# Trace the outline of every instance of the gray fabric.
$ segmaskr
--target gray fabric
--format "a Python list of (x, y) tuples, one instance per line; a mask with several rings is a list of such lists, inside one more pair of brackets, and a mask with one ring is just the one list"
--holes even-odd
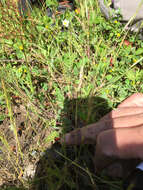
[[(139, 20), (143, 19), (143, 0), (113, 0), (113, 6), (115, 10), (119, 10), (122, 16), (124, 21), (128, 21), (129, 20), (134, 16), (135, 16), (135, 20)], [(101, 10), (107, 18), (115, 16), (113, 13), (114, 12), (111, 8), (106, 6), (104, 2), (104, 0), (98, 0), (99, 2), (99, 3)]]
[(130, 25), (127, 28), (127, 29), (130, 28), (132, 32), (133, 31), (138, 32), (139, 30), (141, 31), (143, 19), (143, 0), (112, 0), (113, 6), (113, 8), (105, 6), (104, 0), (97, 0), (99, 1), (99, 5), (101, 9), (101, 11), (107, 19), (110, 19), (118, 16), (119, 12), (121, 14), (122, 18), (122, 20), (120, 21), (126, 22), (131, 21)]
[(135, 17), (135, 20), (139, 20), (143, 19), (143, 0), (114, 0), (114, 8), (116, 9), (120, 9), (120, 12), (123, 17), (123, 21), (127, 21), (131, 19), (133, 17)]

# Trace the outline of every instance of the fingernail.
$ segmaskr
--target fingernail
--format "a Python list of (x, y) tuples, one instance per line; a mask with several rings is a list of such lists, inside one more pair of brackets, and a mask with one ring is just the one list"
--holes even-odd
[(62, 143), (68, 144), (69, 139), (70, 135), (71, 134), (67, 134), (63, 136), (60, 140), (61, 144)]

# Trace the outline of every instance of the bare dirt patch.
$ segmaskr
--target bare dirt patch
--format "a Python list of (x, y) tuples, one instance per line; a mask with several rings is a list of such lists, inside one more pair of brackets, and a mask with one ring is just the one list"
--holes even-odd
[(26, 168), (30, 167), (31, 166), (36, 167), (36, 162), (38, 161), (40, 154), (44, 149), (44, 147), (48, 147), (50, 145), (45, 143), (44, 142), (45, 137), (51, 132), (46, 128), (45, 129), (43, 122), (35, 114), (31, 113), (28, 112), (24, 106), (20, 105), (17, 104), (12, 107), (13, 111), (13, 119), (14, 119), (17, 131), (18, 139), (21, 151), (21, 153), (19, 152), (18, 147), (18, 143), (16, 140), (12, 124), (9, 117), (6, 117), (0, 125), (0, 133), (1, 137), (0, 144), (0, 185), (2, 186), (3, 184), (7, 185), (11, 185), (23, 183), (24, 180), (28, 180), (28, 178), (32, 177), (31, 174), (27, 174)]

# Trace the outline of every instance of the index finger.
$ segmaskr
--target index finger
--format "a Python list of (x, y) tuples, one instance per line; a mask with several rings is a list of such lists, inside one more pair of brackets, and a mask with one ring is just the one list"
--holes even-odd
[[(96, 142), (96, 138), (99, 133), (104, 130), (106, 130), (111, 127), (112, 127), (116, 127), (117, 123), (113, 126), (112, 123), (113, 118), (117, 118), (119, 117), (126, 116), (143, 113), (143, 111), (141, 107), (143, 107), (143, 94), (139, 93), (136, 93), (134, 94), (125, 100), (119, 105), (117, 110), (113, 111), (112, 111), (106, 115), (98, 122), (87, 126), (82, 128), (76, 129), (75, 130), (71, 132), (66, 134), (61, 140), (61, 143), (66, 143), (67, 145), (80, 144), (84, 142), (84, 143), (88, 143), (93, 144)], [(109, 121), (107, 126), (105, 119)], [(106, 124), (106, 128), (102, 127)], [(132, 109), (130, 108), (133, 107)]]
[[(62, 139), (62, 142), (64, 142), (69, 145), (73, 145), (75, 144), (77, 145), (82, 143), (91, 144), (95, 144), (96, 142), (97, 136), (103, 131), (107, 131), (111, 129), (124, 128), (134, 128), (138, 126), (143, 125), (143, 119), (142, 121), (143, 115), (143, 108), (137, 107), (138, 108), (129, 108), (122, 109), (124, 116), (119, 112), (120, 117), (116, 117), (117, 116), (117, 114), (113, 114), (113, 116), (115, 116), (115, 118), (113, 118), (112, 119), (112, 114), (109, 119), (103, 119), (99, 121), (96, 123), (86, 126), (82, 128), (79, 128), (65, 135), (64, 139)], [(130, 110), (131, 109), (131, 113)], [(129, 112), (126, 112), (127, 111)]]
[(141, 126), (133, 128), (124, 128), (126, 129), (121, 128), (113, 129), (105, 131), (104, 131), (98, 135), (97, 142), (95, 157), (95, 166), (98, 171), (99, 171), (106, 167), (112, 163), (114, 159), (141, 159), (142, 161), (143, 157), (143, 150), (142, 148), (143, 144), (143, 140), (142, 136), (143, 132), (143, 127), (141, 124)]
[[(68, 133), (61, 139), (61, 143), (66, 143), (68, 145), (78, 145), (84, 142), (85, 143), (90, 144), (94, 144), (96, 140), (96, 135), (93, 135), (99, 132), (97, 131), (100, 130), (100, 125), (101, 125), (98, 121), (97, 123), (86, 126), (82, 128), (79, 128), (74, 130), (69, 133)], [(93, 132), (94, 129), (96, 129), (96, 132), (96, 133), (95, 132), (95, 131)]]
[(118, 107), (143, 107), (143, 93), (135, 93), (129, 97), (122, 102)]

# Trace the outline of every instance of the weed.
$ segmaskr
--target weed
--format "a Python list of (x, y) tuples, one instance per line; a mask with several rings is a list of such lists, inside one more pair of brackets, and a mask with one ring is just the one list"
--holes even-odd
[[(0, 180), (1, 184), (20, 186), (24, 186), (24, 188), (30, 188), (30, 183), (23, 179), (24, 171), (27, 165), (36, 163), (41, 154), (62, 131), (63, 127), (66, 127), (66, 131), (97, 121), (102, 115), (103, 111), (98, 112), (98, 108), (103, 106), (99, 103), (94, 101), (91, 97), (100, 97), (108, 100), (109, 110), (117, 106), (121, 101), (134, 92), (143, 92), (142, 78), (143, 79), (142, 63), (143, 49), (142, 51), (143, 43), (136, 34), (132, 34), (127, 32), (123, 32), (123, 25), (117, 21), (107, 21), (100, 12), (97, 1), (93, 0), (76, 0), (76, 11), (71, 11), (67, 10), (62, 14), (56, 14), (56, 10), (58, 5), (57, 1), (48, 0), (45, 5), (52, 9), (55, 14), (51, 17), (46, 16), (46, 12), (44, 7), (33, 6), (31, 11), (23, 17), (19, 14), (17, 3), (13, 1), (5, 1), (5, 4), (0, 5), (0, 84), (1, 88), (0, 95), (0, 123), (1, 127), (0, 136), (0, 141), (2, 154), (0, 154)], [(65, 111), (65, 103), (67, 99), (72, 102)], [(57, 173), (57, 179), (61, 179), (60, 173)], [(32, 156), (34, 151), (36, 151), (36, 157)], [(67, 183), (73, 185), (69, 178)], [(52, 184), (55, 190), (57, 185)], [(72, 100), (76, 100), (73, 104)], [(68, 110), (72, 110), (69, 114)]]

